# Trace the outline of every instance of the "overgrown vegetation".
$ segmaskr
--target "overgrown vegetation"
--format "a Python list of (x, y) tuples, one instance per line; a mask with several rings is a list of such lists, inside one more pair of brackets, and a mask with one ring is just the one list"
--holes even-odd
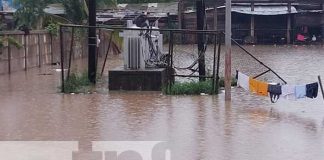
[(183, 83), (178, 82), (174, 83), (170, 88), (165, 88), (163, 92), (169, 95), (198, 95), (202, 93), (208, 94), (212, 94), (213, 93), (212, 89), (212, 85), (211, 81), (205, 81), (203, 82), (181, 82)]
[(70, 20), (73, 24), (85, 24), (86, 20), (87, 20), (87, 16), (88, 10), (86, 6), (84, 1), (76, 0), (61, 0), (62, 5), (63, 4), (66, 14), (66, 18)]
[(56, 36), (58, 35), (59, 25), (58, 23), (52, 22), (54, 23), (50, 23), (47, 25), (48, 26), (44, 28), (51, 34), (51, 35)]
[(90, 91), (92, 87), (92, 85), (90, 81), (88, 80), (88, 76), (87, 72), (85, 72), (81, 74), (73, 73), (71, 73), (69, 77), (64, 81), (64, 93), (86, 93)]
[(47, 5), (53, 2), (53, 0), (14, 0), (15, 5), (19, 7), (15, 13), (14, 15), (17, 20), (18, 18), (18, 26), (25, 26), (29, 28), (37, 28), (38, 25), (36, 25), (43, 22), (41, 22), (45, 14), (44, 10)]
[(19, 49), (22, 48), (22, 44), (20, 44), (17, 40), (12, 37), (8, 36), (10, 37), (5, 36), (4, 38), (4, 36), (0, 36), (0, 49), (2, 49), (4, 47), (8, 45), (12, 45)]
[[(18, 23), (18, 26), (25, 26), (30, 29), (35, 28), (39, 29), (47, 24), (46, 19), (54, 20), (58, 22), (62, 22), (67, 23), (69, 22), (75, 24), (87, 24), (88, 14), (88, 4), (89, 0), (14, 0), (15, 5), (19, 7), (14, 15)], [(63, 17), (56, 15), (49, 14), (44, 12), (44, 10), (49, 4), (53, 4), (56, 3), (62, 4), (66, 12), (65, 16)], [(116, 0), (98, 0), (96, 1), (98, 9), (104, 6), (116, 6), (117, 3)]]
[[(164, 93), (170, 95), (191, 95), (210, 94), (214, 94), (212, 86), (212, 80), (206, 80), (208, 81), (198, 82), (178, 82), (174, 83), (171, 87), (165, 88), (163, 90)], [(220, 88), (224, 87), (224, 78), (221, 78), (219, 83), (220, 87), (219, 85)], [(234, 77), (232, 80), (232, 86), (236, 86), (237, 81), (236, 80)], [(216, 86), (216, 91), (218, 90)]]

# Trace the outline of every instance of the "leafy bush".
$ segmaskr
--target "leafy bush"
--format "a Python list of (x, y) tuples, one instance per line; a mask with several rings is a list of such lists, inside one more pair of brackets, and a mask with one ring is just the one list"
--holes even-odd
[(71, 73), (70, 75), (64, 82), (64, 93), (83, 93), (88, 92), (91, 88), (91, 84), (88, 78), (87, 72), (81, 74)]
[(0, 49), (2, 49), (2, 48), (7, 46), (8, 45), (12, 45), (19, 49), (23, 47), (22, 46), (17, 40), (12, 37), (8, 36), (9, 37), (5, 36), (6, 37), (0, 36)]
[(208, 94), (212, 94), (212, 82), (210, 81), (206, 81), (202, 82), (182, 82), (184, 83), (177, 82), (170, 87), (171, 88), (164, 89), (164, 91), (166, 94), (173, 95), (198, 95), (202, 93)]
[(59, 25), (56, 23), (50, 23), (50, 25), (49, 23), (47, 27), (44, 28), (51, 34), (51, 35), (56, 36), (58, 35)]
[[(214, 94), (218, 92), (213, 92), (212, 85), (212, 80), (206, 80), (208, 81), (198, 82), (182, 82), (184, 83), (177, 82), (170, 87), (169, 85), (169, 88), (164, 88), (163, 91), (165, 94), (172, 95), (199, 95), (203, 93), (206, 94)], [(224, 87), (224, 78), (220, 78), (219, 85), (219, 87)], [(232, 86), (236, 86), (237, 81), (236, 80), (235, 78), (232, 78)], [(218, 90), (216, 85), (216, 91)]]

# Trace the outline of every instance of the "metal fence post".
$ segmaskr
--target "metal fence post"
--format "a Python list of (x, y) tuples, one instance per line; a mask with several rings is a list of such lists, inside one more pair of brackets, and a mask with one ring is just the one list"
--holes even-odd
[(64, 38), (63, 40), (63, 32), (61, 24), (59, 28), (60, 36), (60, 44), (61, 60), (61, 82), (62, 80), (61, 84), (62, 83), (61, 87), (61, 91), (64, 93), (65, 92), (64, 79), (64, 55), (63, 42)]
[(11, 74), (11, 48), (9, 43), (8, 46), (8, 73)]
[(25, 66), (25, 71), (27, 71), (27, 66), (28, 68), (27, 61), (27, 36), (28, 35), (24, 34), (24, 60), (25, 64), (24, 68)]
[(41, 50), (40, 39), (40, 35), (39, 32), (37, 36), (38, 40), (38, 45), (37, 43), (38, 47), (38, 52), (39, 60), (38, 58), (39, 64), (39, 69), (41, 66), (42, 61), (41, 58)]

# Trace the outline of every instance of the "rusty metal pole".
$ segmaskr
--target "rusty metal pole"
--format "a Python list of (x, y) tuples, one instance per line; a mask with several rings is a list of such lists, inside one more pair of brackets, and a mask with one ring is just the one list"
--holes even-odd
[(96, 74), (97, 72), (98, 64), (98, 60), (100, 52), (100, 43), (99, 45), (97, 40), (99, 39), (100, 42), (101, 36), (101, 29), (99, 29), (99, 31), (97, 39), (95, 40), (97, 41), (96, 45), (97, 43), (96, 50), (97, 48), (96, 53)]
[(231, 27), (231, 0), (226, 0), (226, 6), (225, 25), (225, 43), (226, 47), (225, 62), (225, 101), (231, 101)]
[(321, 91), (323, 98), (324, 100), (324, 92), (322, 83), (321, 78), (322, 77), (318, 76), (318, 80), (320, 85)]
[(39, 67), (40, 68), (42, 64), (42, 60), (41, 57), (42, 59), (41, 54), (41, 49), (40, 38), (40, 34), (38, 34), (37, 37), (38, 41), (38, 45), (37, 43), (38, 47), (38, 54), (39, 58), (38, 56), (39, 60), (38, 58), (39, 64), (38, 68)]
[(72, 57), (72, 56), (74, 52), (73, 47), (74, 49), (74, 36), (75, 30), (73, 26), (72, 28), (71, 35), (70, 50), (69, 57), (68, 68), (67, 79), (69, 79), (71, 71)]
[(27, 41), (28, 39), (26, 34), (24, 34), (24, 59), (25, 57), (24, 61), (25, 65), (24, 68), (25, 66), (25, 71), (27, 71), (27, 66), (28, 68), (27, 61), (27, 50), (28, 52), (27, 48), (28, 46), (27, 45)]
[(214, 38), (214, 47), (213, 62), (213, 73), (212, 71), (213, 75), (212, 82), (212, 87), (213, 91), (211, 92), (214, 94), (219, 92), (216, 92), (216, 86), (218, 91), (218, 88), (215, 83), (216, 83), (216, 60), (217, 44), (217, 35), (215, 32), (214, 35), (215, 33)]
[(219, 82), (220, 76), (219, 78), (220, 63), (221, 47), (221, 43), (222, 37), (221, 39), (221, 34), (218, 34), (218, 51), (217, 60), (216, 75), (216, 85), (218, 89), (217, 91), (217, 95), (219, 93), (219, 89), (220, 87)]
[(109, 52), (111, 47), (112, 39), (114, 31), (112, 32), (111, 32), (110, 36), (107, 50), (104, 61), (101, 72), (101, 76), (102, 78), (103, 74), (107, 60)]
[(11, 48), (9, 43), (8, 46), (8, 73), (11, 74)]
[(51, 58), (51, 64), (55, 63), (54, 62), (53, 58), (54, 59), (53, 53), (53, 49), (52, 51), (53, 48), (52, 44), (53, 46), (53, 38), (51, 33), (50, 35), (50, 46), (49, 44), (50, 48), (50, 52), (51, 56), (50, 54)]
[(60, 35), (59, 34), (60, 38), (60, 48), (61, 64), (60, 62), (61, 66), (61, 84), (62, 82), (61, 88), (61, 92), (63, 93), (65, 92), (64, 77), (64, 55), (63, 40), (64, 42), (63, 35), (63, 29), (61, 25), (60, 25), (59, 29)]

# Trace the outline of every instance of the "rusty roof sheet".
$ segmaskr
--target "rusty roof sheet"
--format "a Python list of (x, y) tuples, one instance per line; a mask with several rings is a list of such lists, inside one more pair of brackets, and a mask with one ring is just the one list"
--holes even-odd
[(289, 13), (287, 6), (256, 6), (254, 7), (254, 11), (251, 10), (251, 6), (232, 6), (232, 12), (243, 13), (241, 14), (258, 15), (279, 15), (292, 14), (297, 13), (297, 11), (295, 7), (291, 6), (291, 10)]

